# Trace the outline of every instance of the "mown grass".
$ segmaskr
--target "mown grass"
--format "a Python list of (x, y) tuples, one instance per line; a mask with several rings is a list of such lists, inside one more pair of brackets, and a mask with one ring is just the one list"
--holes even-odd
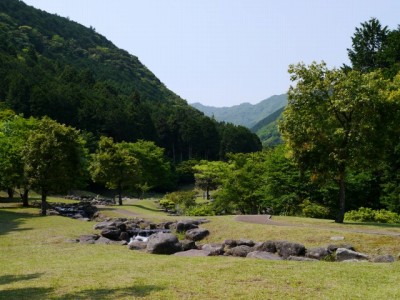
[[(398, 299), (400, 295), (398, 284), (400, 277), (400, 263), (384, 264), (362, 263), (307, 263), (284, 261), (270, 261), (223, 257), (182, 257), (153, 255), (129, 250), (125, 246), (109, 245), (85, 245), (70, 243), (69, 239), (88, 233), (94, 233), (92, 222), (85, 222), (57, 216), (40, 217), (37, 208), (0, 208), (0, 299), (378, 299)], [(397, 227), (391, 228), (369, 225), (340, 225), (324, 220), (312, 220), (297, 218), (272, 218), (276, 221), (285, 222), (287, 226), (276, 226), (235, 222), (233, 216), (209, 217), (211, 222), (203, 225), (211, 230), (211, 234), (207, 241), (220, 242), (227, 238), (249, 238), (260, 241), (268, 239), (285, 239), (302, 242), (307, 246), (331, 244), (330, 237), (334, 235), (345, 236), (344, 242), (356, 244), (363, 250), (373, 250), (378, 247), (393, 254), (400, 252), (398, 247), (399, 237), (343, 231), (340, 229), (367, 229), (377, 231), (399, 231)], [(140, 200), (126, 203), (121, 209), (128, 210), (142, 217), (159, 220), (169, 218), (159, 211), (152, 201)], [(105, 213), (116, 214), (112, 209)], [(305, 227), (295, 227), (300, 224)]]

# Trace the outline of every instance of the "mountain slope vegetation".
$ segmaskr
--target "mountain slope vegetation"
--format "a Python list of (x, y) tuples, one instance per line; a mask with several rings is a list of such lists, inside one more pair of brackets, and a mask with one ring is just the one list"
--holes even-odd
[(286, 93), (281, 95), (275, 95), (268, 98), (264, 100), (257, 104), (253, 105), (249, 103), (242, 103), (242, 104), (230, 107), (219, 107), (205, 106), (199, 103), (195, 103), (191, 105), (201, 111), (206, 115), (211, 117), (213, 116), (216, 120), (221, 121), (229, 122), (237, 125), (241, 125), (250, 128), (254, 126), (263, 119), (273, 113), (287, 104), (287, 97)]
[(281, 118), (285, 108), (282, 107), (262, 120), (257, 123), (256, 125), (251, 128), (251, 131), (255, 133), (260, 139), (264, 147), (270, 147), (282, 143), (281, 135), (278, 130), (278, 122)]
[(134, 56), (123, 50), (118, 48), (92, 28), (87, 28), (68, 19), (33, 8), (18, 0), (0, 1), (0, 79), (0, 109), (9, 108), (26, 116), (42, 117), (46, 115), (60, 122), (83, 130), (89, 140), (95, 142), (102, 135), (113, 137), (117, 141), (134, 141), (141, 139), (154, 141), (160, 146), (164, 148), (171, 159), (176, 162), (193, 158), (217, 159), (225, 157), (226, 153), (243, 151), (248, 152), (259, 150), (261, 145), (257, 136), (245, 128), (218, 122), (207, 117), (202, 113), (188, 105), (187, 102), (171, 91), (149, 70)]

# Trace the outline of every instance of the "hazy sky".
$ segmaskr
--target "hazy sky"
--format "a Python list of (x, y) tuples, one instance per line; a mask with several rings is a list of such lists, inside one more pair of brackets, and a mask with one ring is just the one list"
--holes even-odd
[(351, 47), (351, 38), (357, 26), (373, 17), (378, 18), (382, 24), (394, 30), (400, 22), (400, 0), (394, 0), (274, 0), (127, 0), (24, 0), (24, 2), (37, 8), (69, 18), (86, 26), (92, 26), (116, 45), (135, 55), (168, 87), (190, 103), (197, 102), (214, 106), (233, 106), (244, 102), (257, 103), (272, 95), (285, 93), (288, 89), (290, 82), (287, 70), (289, 64), (302, 61), (307, 63), (324, 60), (331, 67), (348, 63), (346, 48)]

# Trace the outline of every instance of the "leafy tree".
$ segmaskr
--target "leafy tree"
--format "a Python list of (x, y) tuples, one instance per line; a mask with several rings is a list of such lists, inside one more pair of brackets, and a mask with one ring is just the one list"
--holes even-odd
[(23, 152), (27, 140), (31, 132), (35, 127), (37, 123), (37, 120), (32, 118), (28, 119), (24, 119), (23, 117), (16, 115), (0, 123), (0, 187), (7, 188), (11, 197), (15, 189), (19, 189), (23, 206), (28, 206), (28, 202), (29, 184), (24, 169)]
[(203, 160), (197, 165), (193, 166), (194, 173), (196, 186), (202, 190), (206, 192), (206, 197), (208, 201), (210, 198), (210, 191), (217, 189), (217, 188), (221, 182), (221, 180), (225, 174), (226, 166), (225, 162), (217, 161), (207, 161)]
[(281, 131), (295, 161), (304, 169), (308, 169), (317, 176), (333, 176), (339, 185), (339, 212), (335, 221), (342, 223), (344, 218), (346, 177), (349, 167), (357, 168), (357, 166), (376, 163), (385, 145), (385, 128), (387, 124), (388, 104), (385, 91), (388, 84), (379, 72), (365, 74), (355, 71), (328, 70), (325, 63), (314, 63), (307, 67), (303, 64), (291, 65), (289, 69), (292, 81), (296, 82), (296, 86), (289, 89), (289, 101), (284, 113), (284, 118), (280, 125)]
[(356, 28), (356, 32), (352, 38), (352, 49), (347, 49), (350, 60), (354, 69), (364, 72), (368, 72), (380, 68), (385, 67), (384, 61), (382, 58), (382, 54), (383, 46), (387, 40), (389, 31), (386, 25), (384, 28), (376, 18), (371, 18), (369, 21), (362, 23), (360, 28)]
[(139, 164), (138, 160), (129, 149), (129, 143), (114, 143), (113, 139), (104, 136), (100, 139), (98, 148), (95, 154), (92, 155), (92, 159), (89, 168), (90, 173), (94, 182), (104, 183), (108, 189), (117, 189), (119, 202), (119, 205), (122, 205), (122, 193), (124, 189), (133, 189), (138, 182), (140, 174), (139, 173)]
[(49, 192), (65, 192), (72, 187), (80, 184), (84, 175), (86, 151), (84, 147), (84, 142), (78, 130), (58, 123), (46, 117), (38, 121), (38, 125), (30, 134), (26, 142), (23, 154), (23, 159), (25, 171), (30, 185), (41, 192), (42, 200), (42, 215), (46, 215), (47, 204), (46, 201)]
[(138, 159), (138, 165), (140, 169), (140, 174), (139, 181), (136, 188), (143, 194), (146, 190), (156, 188), (164, 190), (168, 190), (172, 188), (174, 184), (170, 164), (164, 155), (164, 149), (156, 146), (154, 142), (141, 140), (134, 143), (123, 143), (130, 154)]

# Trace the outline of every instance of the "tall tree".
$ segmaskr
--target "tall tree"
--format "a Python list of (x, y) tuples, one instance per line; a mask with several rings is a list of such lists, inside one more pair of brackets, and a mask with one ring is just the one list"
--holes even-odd
[(58, 123), (46, 117), (38, 121), (38, 125), (30, 134), (27, 140), (23, 153), (23, 158), (26, 175), (32, 187), (41, 192), (42, 215), (46, 215), (47, 203), (47, 197), (50, 192), (65, 192), (69, 189), (81, 183), (86, 167), (86, 151), (84, 147), (84, 142), (78, 130)]
[(95, 154), (92, 155), (92, 159), (89, 168), (90, 173), (94, 182), (104, 183), (108, 189), (117, 189), (118, 195), (118, 201), (119, 205), (122, 205), (122, 193), (124, 189), (134, 189), (136, 184), (139, 182), (139, 169), (138, 160), (129, 149), (128, 143), (114, 143), (113, 138), (101, 137), (98, 148)]
[(368, 22), (361, 23), (361, 27), (357, 28), (352, 40), (352, 49), (347, 49), (349, 58), (350, 58), (353, 68), (362, 72), (368, 72), (378, 68), (385, 67), (384, 60), (382, 60), (382, 54), (383, 46), (387, 39), (389, 31), (387, 26), (382, 26), (377, 18), (371, 18)]
[(335, 221), (340, 223), (344, 221), (346, 176), (349, 167), (356, 167), (363, 164), (372, 164), (377, 162), (383, 146), (386, 129), (388, 103), (385, 91), (388, 83), (379, 72), (363, 74), (357, 71), (346, 72), (334, 69), (329, 71), (325, 63), (318, 64), (314, 63), (307, 67), (303, 64), (291, 65), (289, 71), (292, 80), (297, 86), (290, 86), (288, 106), (285, 110), (283, 120), (280, 124), (280, 129), (293, 157), (301, 167), (309, 169), (317, 175), (332, 175), (336, 180), (339, 186), (339, 211)]

